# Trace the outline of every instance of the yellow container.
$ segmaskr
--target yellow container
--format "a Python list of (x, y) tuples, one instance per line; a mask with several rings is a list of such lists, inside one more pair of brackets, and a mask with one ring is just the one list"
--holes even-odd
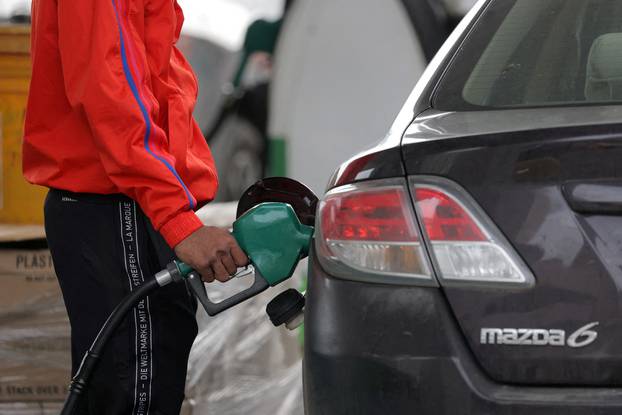
[(0, 223), (19, 224), (43, 224), (43, 202), (47, 189), (27, 183), (22, 174), (22, 146), (24, 119), (31, 71), (30, 54), (30, 27), (26, 25), (0, 25), (0, 142), (2, 150), (0, 188)]

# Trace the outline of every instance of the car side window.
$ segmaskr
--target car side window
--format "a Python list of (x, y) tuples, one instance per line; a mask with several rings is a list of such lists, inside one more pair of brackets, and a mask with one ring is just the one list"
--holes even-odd
[(477, 22), (474, 29), (456, 55), (447, 73), (441, 81), (434, 103), (436, 108), (447, 110), (471, 110), (481, 108), (500, 108), (575, 105), (622, 102), (622, 44), (622, 2), (614, 0), (595, 0), (577, 1), (555, 0), (498, 0), (491, 3)]

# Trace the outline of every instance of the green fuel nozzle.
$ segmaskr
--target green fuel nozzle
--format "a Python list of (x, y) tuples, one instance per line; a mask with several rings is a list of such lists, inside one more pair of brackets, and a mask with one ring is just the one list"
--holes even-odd
[(214, 303), (209, 299), (205, 287), (198, 273), (185, 263), (178, 261), (171, 263), (166, 270), (158, 274), (162, 279), (169, 278), (173, 281), (184, 279), (188, 280), (192, 290), (207, 312), (211, 316), (218, 314), (264, 291), (269, 287), (278, 285), (292, 276), (299, 261), (307, 256), (314, 231), (313, 227), (302, 224), (290, 204), (277, 202), (264, 202), (252, 208), (234, 222), (232, 234), (242, 249), (250, 259), (251, 264), (249, 268), (250, 272), (244, 269), (233, 277), (254, 273), (255, 281), (251, 287), (218, 303)]
[(257, 205), (242, 216), (233, 225), (233, 234), (242, 249), (246, 252), (255, 268), (271, 286), (277, 285), (291, 277), (299, 261), (308, 256), (311, 241), (315, 228), (302, 224), (291, 206), (285, 203), (269, 202)]

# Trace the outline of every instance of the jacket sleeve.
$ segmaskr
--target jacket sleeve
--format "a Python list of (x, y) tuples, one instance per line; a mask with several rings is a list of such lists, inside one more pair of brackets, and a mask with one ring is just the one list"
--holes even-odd
[(152, 91), (144, 43), (138, 35), (143, 28), (133, 26), (129, 16), (129, 0), (58, 0), (59, 46), (66, 93), (71, 106), (85, 114), (101, 161), (108, 176), (120, 191), (137, 202), (172, 248), (203, 225), (194, 212), (197, 202), (175, 169), (175, 159), (168, 151), (168, 138), (164, 130), (157, 125), (159, 107)]

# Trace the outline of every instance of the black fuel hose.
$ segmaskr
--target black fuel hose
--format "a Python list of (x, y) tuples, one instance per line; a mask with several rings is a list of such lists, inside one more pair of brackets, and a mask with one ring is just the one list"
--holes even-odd
[(83, 393), (87, 388), (91, 377), (108, 342), (129, 311), (145, 297), (161, 287), (155, 278), (142, 284), (137, 290), (133, 291), (127, 296), (123, 300), (112, 312), (102, 327), (83, 359), (80, 366), (72, 380), (69, 389), (69, 393), (60, 415), (73, 415)]

